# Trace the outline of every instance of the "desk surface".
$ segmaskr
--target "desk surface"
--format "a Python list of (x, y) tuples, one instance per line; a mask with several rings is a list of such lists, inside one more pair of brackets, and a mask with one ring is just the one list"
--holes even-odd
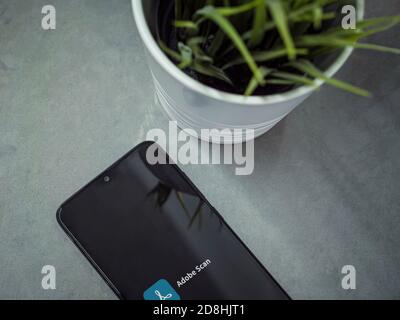
[[(153, 102), (153, 88), (139, 37), (134, 24), (129, 1), (88, 0), (52, 1), (57, 10), (57, 29), (48, 33), (40, 28), (42, 6), (49, 3), (43, 0), (0, 0), (0, 292), (0, 298), (103, 299), (115, 296), (58, 226), (55, 217), (56, 208), (70, 195), (143, 139), (150, 128), (167, 128), (167, 118)], [(255, 174), (245, 177), (235, 176), (232, 167), (222, 165), (188, 166), (182, 168), (292, 297), (297, 299), (318, 298), (400, 298), (400, 61), (398, 56), (361, 51), (354, 54), (337, 76), (373, 91), (374, 99), (364, 99), (327, 87), (313, 95), (274, 129), (256, 141)], [(48, 264), (55, 265), (57, 272), (57, 290), (47, 292), (41, 288), (41, 267)], [(341, 267), (348, 264), (357, 268), (357, 291), (344, 291), (341, 287)], [(374, 3), (367, 15), (388, 15), (400, 12), (400, 1), (386, 0)], [(400, 47), (399, 28), (370, 40), (378, 43)]]

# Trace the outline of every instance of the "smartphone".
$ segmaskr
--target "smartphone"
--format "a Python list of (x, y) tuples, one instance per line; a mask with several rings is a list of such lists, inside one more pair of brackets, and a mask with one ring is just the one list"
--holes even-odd
[[(169, 158), (166, 152), (152, 142), (144, 142), (136, 147), (62, 204), (57, 213), (57, 219), (62, 228), (90, 262), (120, 299), (141, 300), (237, 300), (290, 299), (286, 293), (226, 223), (222, 217), (180, 169)], [(147, 160), (147, 154), (150, 147), (165, 155), (168, 164), (150, 164)]]

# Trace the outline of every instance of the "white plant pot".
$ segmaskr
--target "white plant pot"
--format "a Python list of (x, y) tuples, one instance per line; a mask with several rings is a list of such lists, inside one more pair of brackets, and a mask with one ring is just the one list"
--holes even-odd
[[(240, 95), (223, 92), (200, 83), (183, 72), (166, 56), (157, 43), (154, 37), (154, 26), (150, 26), (149, 19), (154, 13), (152, 6), (157, 0), (132, 0), (133, 13), (139, 33), (147, 51), (146, 55), (155, 86), (157, 100), (171, 119), (177, 122), (181, 129), (193, 129), (200, 135), (200, 129), (255, 129), (255, 139), (268, 131), (313, 93), (324, 82), (320, 80), (315, 80), (315, 86), (305, 86), (294, 89), (285, 93), (266, 96), (255, 96), (247, 97)], [(348, 47), (328, 62), (325, 73), (328, 77), (332, 77), (343, 65), (351, 54), (353, 49)], [(246, 136), (240, 134), (235, 136), (227, 135), (219, 142), (228, 143), (239, 143), (246, 140)], [(364, 13), (364, 0), (356, 0), (358, 19), (362, 20)]]

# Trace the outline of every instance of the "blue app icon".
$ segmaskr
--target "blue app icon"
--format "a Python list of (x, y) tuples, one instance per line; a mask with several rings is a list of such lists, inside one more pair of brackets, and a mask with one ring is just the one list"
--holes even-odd
[(146, 290), (143, 295), (145, 301), (146, 300), (181, 300), (179, 295), (173, 288), (166, 279), (161, 279), (158, 281)]

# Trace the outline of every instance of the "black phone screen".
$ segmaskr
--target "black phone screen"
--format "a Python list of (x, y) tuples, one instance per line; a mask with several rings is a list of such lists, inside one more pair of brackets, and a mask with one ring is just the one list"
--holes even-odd
[[(146, 151), (152, 142), (145, 142), (138, 146), (64, 203), (60, 208), (57, 215), (59, 223), (114, 291), (121, 299), (169, 300), (220, 299), (224, 300), (273, 299), (288, 299), (287, 295), (229, 227), (218, 213), (207, 201), (175, 164), (149, 164), (146, 159)], [(157, 152), (165, 152), (160, 147)]]

